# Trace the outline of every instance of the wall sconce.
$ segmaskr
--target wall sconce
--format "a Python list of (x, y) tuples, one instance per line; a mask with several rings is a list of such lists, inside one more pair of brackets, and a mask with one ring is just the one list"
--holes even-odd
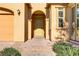
[(19, 9), (18, 8), (17, 12), (20, 17), (20, 15), (21, 13)]

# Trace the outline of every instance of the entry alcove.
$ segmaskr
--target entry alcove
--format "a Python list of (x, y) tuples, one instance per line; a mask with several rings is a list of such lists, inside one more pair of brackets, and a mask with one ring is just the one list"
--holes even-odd
[(42, 11), (38, 10), (39, 11), (35, 11), (32, 16), (32, 38), (35, 37), (45, 37), (45, 15)]

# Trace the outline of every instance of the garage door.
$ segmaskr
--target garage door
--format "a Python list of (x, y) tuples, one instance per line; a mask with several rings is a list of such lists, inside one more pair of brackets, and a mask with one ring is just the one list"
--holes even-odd
[[(6, 11), (2, 13), (0, 13), (0, 41), (13, 41), (13, 16), (9, 11), (8, 9), (8, 12)], [(5, 8), (5, 10), (6, 10), (6, 9)], [(8, 13), (5, 13), (6, 12)], [(9, 13), (10, 13), (10, 14), (9, 15)]]

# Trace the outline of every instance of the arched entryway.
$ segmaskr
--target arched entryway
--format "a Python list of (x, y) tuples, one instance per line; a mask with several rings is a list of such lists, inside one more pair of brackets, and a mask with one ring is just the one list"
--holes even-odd
[(41, 11), (37, 10), (39, 11), (35, 11), (32, 16), (32, 38), (37, 37), (45, 37), (45, 14)]

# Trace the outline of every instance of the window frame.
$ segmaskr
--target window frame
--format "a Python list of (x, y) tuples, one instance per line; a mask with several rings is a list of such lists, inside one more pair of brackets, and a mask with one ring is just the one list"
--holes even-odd
[[(57, 27), (59, 28), (63, 28), (64, 26), (65, 14), (65, 7), (58, 7), (56, 13), (57, 11)], [(59, 23), (59, 21), (60, 17), (63, 21), (63, 26), (59, 26), (60, 21)], [(63, 16), (61, 17), (59, 16), (59, 12), (62, 11), (63, 12)], [(59, 8), (62, 8), (60, 11)]]
[[(79, 16), (77, 16), (79, 14), (77, 14), (79, 10), (79, 4), (77, 4), (76, 15), (77, 21), (79, 20)], [(77, 23), (77, 30), (79, 30), (78, 22)]]

